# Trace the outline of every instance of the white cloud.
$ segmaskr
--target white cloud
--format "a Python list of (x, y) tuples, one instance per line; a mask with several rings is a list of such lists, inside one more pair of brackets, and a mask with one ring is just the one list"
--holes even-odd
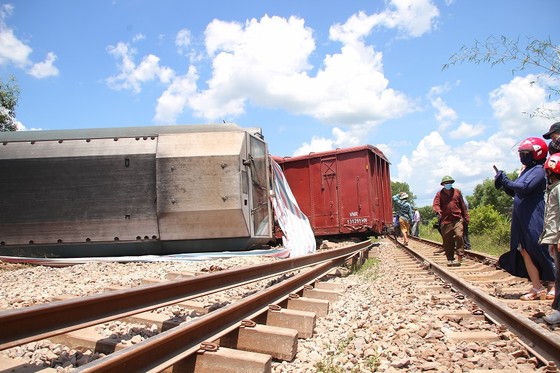
[(317, 152), (330, 150), (334, 149), (334, 140), (320, 137), (313, 136), (310, 143), (305, 143), (299, 148), (294, 152), (293, 156), (306, 155), (313, 152)]
[(208, 55), (213, 56), (220, 50), (231, 52), (237, 50), (240, 44), (243, 36), (243, 25), (236, 22), (228, 22), (215, 19), (207, 26), (205, 33), (205, 44)]
[[(416, 174), (414, 170), (426, 168), (438, 172), (442, 169), (447, 169), (452, 168), (449, 164), (445, 164), (442, 160), (448, 157), (451, 153), (451, 147), (445, 144), (444, 140), (438, 132), (433, 131), (419, 142), (416, 149), (412, 153), (411, 158), (403, 156), (397, 166), (398, 175), (393, 175), (400, 180), (412, 180)], [(428, 174), (423, 174), (421, 180), (430, 180), (430, 175)]]
[[(439, 132), (445, 132), (450, 125), (457, 120), (458, 115), (453, 109), (449, 107), (445, 101), (440, 96), (448, 92), (452, 89), (452, 84), (446, 82), (446, 84), (431, 87), (429, 92), (427, 96), (432, 106), (432, 107), (436, 109), (435, 118), (439, 125)], [(455, 87), (461, 83), (459, 81), (454, 83)]]
[[(205, 32), (206, 50), (212, 58), (212, 76), (208, 81), (208, 88), (200, 92), (192, 101), (192, 108), (197, 116), (212, 119), (243, 114), (245, 104), (249, 99), (258, 105), (296, 110), (305, 105), (299, 101), (301, 95), (306, 95), (299, 89), (299, 80), (307, 81), (306, 70), (310, 69), (307, 59), (315, 47), (311, 30), (305, 27), (303, 20), (292, 16), (288, 19), (265, 16), (259, 20), (252, 19), (243, 25), (215, 20), (210, 23)], [(285, 90), (287, 84), (289, 89)]]
[(156, 79), (165, 84), (171, 83), (175, 75), (174, 71), (170, 68), (159, 65), (160, 58), (151, 54), (144, 57), (140, 63), (136, 65), (133, 58), (136, 51), (127, 44), (122, 42), (114, 46), (108, 46), (107, 51), (118, 61), (120, 60), (119, 66), (120, 72), (116, 75), (105, 79), (110, 89), (121, 90), (129, 89), (136, 93), (142, 92), (142, 84)]
[(39, 79), (51, 76), (55, 76), (59, 73), (58, 69), (53, 65), (56, 59), (56, 55), (52, 52), (48, 53), (45, 61), (33, 64), (30, 58), (32, 51), (31, 47), (19, 39), (14, 33), (12, 29), (8, 27), (5, 21), (8, 17), (12, 15), (14, 8), (11, 4), (0, 5), (0, 65), (5, 65), (12, 64), (18, 68), (25, 69), (29, 66), (32, 65), (28, 70), (29, 74)]
[(145, 40), (146, 36), (141, 33), (138, 33), (134, 35), (132, 40), (134, 44), (135, 43), (143, 40)]
[(485, 126), (481, 124), (470, 124), (462, 122), (457, 129), (454, 130), (449, 133), (450, 137), (454, 139), (466, 139), (476, 137), (481, 135), (485, 131)]
[(293, 156), (308, 154), (312, 152), (317, 152), (331, 150), (337, 148), (345, 148), (359, 145), (361, 138), (355, 133), (361, 130), (349, 131), (344, 131), (336, 127), (332, 129), (333, 139), (330, 139), (322, 137), (313, 136), (310, 143), (305, 143), (294, 152)]
[[(397, 174), (392, 175), (392, 179), (408, 183), (412, 191), (418, 196), (417, 205), (421, 206), (430, 205), (436, 192), (441, 187), (439, 183), (444, 175), (452, 175), (456, 181), (455, 186), (463, 191), (465, 195), (471, 194), (476, 186), (486, 179), (494, 177), (493, 165), (508, 172), (518, 169), (520, 164), (517, 153), (517, 146), (520, 140), (529, 136), (520, 137), (518, 132), (510, 135), (505, 132), (494, 133), (484, 140), (476, 141), (468, 141), (456, 147), (447, 144), (440, 133), (433, 131), (421, 140), (412, 152), (411, 156), (403, 155), (396, 166)], [(451, 132), (452, 137), (457, 137), (461, 132), (464, 138), (471, 134), (484, 131), (484, 125), (471, 125), (463, 122), (456, 131)], [(420, 178), (417, 170), (424, 170)], [(522, 113), (518, 113), (520, 118), (524, 117)]]
[(390, 146), (386, 144), (377, 144), (373, 146), (377, 147), (383, 154), (384, 154), (386, 158), (390, 159), (393, 152)]
[(366, 36), (370, 34), (374, 26), (376, 26), (376, 16), (369, 16), (364, 12), (361, 11), (353, 15), (343, 24), (336, 24), (331, 27), (329, 31), (330, 40), (339, 41), (345, 44), (351, 44), (363, 39)]
[(431, 100), (431, 104), (436, 110), (435, 118), (440, 125), (439, 130), (442, 132), (449, 127), (449, 125), (457, 119), (457, 113), (451, 108), (447, 105), (441, 97), (436, 97)]
[(431, 87), (429, 92), (428, 95), (429, 98), (433, 98), (437, 96), (439, 96), (450, 91), (450, 85), (448, 82), (447, 84), (436, 86)]
[(21, 41), (14, 35), (13, 30), (6, 25), (5, 20), (7, 18), (13, 13), (14, 7), (10, 4), (4, 4), (0, 6), (0, 65), (13, 64), (18, 67), (23, 68), (29, 64), (29, 56), (33, 50), (30, 47)]
[[(289, 18), (265, 16), (242, 23), (213, 20), (205, 30), (205, 44), (207, 56), (212, 62), (211, 76), (206, 80), (206, 86), (180, 93), (175, 86), (160, 97), (155, 118), (170, 120), (188, 108), (194, 116), (208, 120), (231, 119), (243, 114), (247, 104), (283, 110), (298, 115), (305, 115), (346, 129), (363, 125), (366, 131), (388, 119), (398, 117), (417, 109), (414, 103), (404, 94), (391, 88), (383, 71), (382, 54), (366, 43), (364, 38), (376, 25), (398, 29), (407, 36), (415, 37), (431, 30), (439, 14), (437, 8), (428, 0), (393, 0), (382, 13), (369, 16), (359, 13), (349, 18), (345, 24), (332, 26), (330, 33), (331, 40), (341, 43), (339, 52), (324, 56), (322, 65), (317, 68), (311, 65), (310, 59), (315, 51), (314, 31), (306, 26), (303, 19), (293, 16)], [(176, 75), (170, 68), (162, 67), (157, 56), (148, 54), (137, 67), (134, 61), (135, 50), (123, 42), (107, 49), (119, 62), (119, 73), (106, 80), (112, 89), (128, 89), (139, 93), (144, 82), (158, 79), (165, 84), (170, 84)], [(192, 41), (192, 35), (184, 28), (177, 33), (175, 42), (179, 52), (183, 54)], [(199, 55), (190, 51), (191, 61), (199, 61)]]
[(59, 76), (59, 71), (54, 65), (55, 60), (56, 62), (57, 57), (53, 52), (48, 53), (46, 58), (44, 62), (35, 63), (28, 71), (28, 73), (36, 78), (40, 79), (52, 76)]
[[(403, 37), (417, 37), (432, 30), (439, 15), (439, 11), (431, 1), (397, 0), (390, 2), (387, 9), (380, 13), (369, 16), (363, 12), (353, 15), (343, 24), (336, 24), (331, 27), (329, 33), (331, 40), (342, 42), (340, 53), (326, 56), (322, 68), (313, 79), (302, 71), (295, 77), (286, 77), (273, 82), (274, 92), (282, 92), (283, 96), (289, 97), (289, 88), (300, 87), (294, 91), (301, 92), (301, 97), (293, 97), (296, 101), (291, 107), (291, 111), (312, 116), (326, 122), (349, 126), (354, 138), (361, 139), (372, 128), (387, 119), (401, 116), (416, 109), (415, 105), (403, 94), (390, 88), (387, 80), (383, 73), (382, 54), (364, 42), (364, 38), (369, 35), (374, 27), (383, 26), (400, 30)], [(338, 140), (313, 137), (311, 143), (305, 143), (296, 152), (307, 152), (315, 147), (333, 146)], [(456, 113), (438, 100), (439, 119), (443, 122), (456, 120)]]
[(179, 53), (181, 54), (185, 54), (185, 49), (191, 45), (191, 38), (192, 38), (190, 30), (186, 29), (182, 29), (178, 31), (178, 32), (175, 39), (175, 44)]
[(434, 28), (436, 20), (439, 16), (439, 9), (433, 4), (431, 0), (392, 0), (390, 4), (390, 9), (378, 16), (387, 27), (397, 27), (405, 36), (416, 37), (420, 36)]
[[(244, 113), (247, 104), (284, 110), (297, 115), (306, 115), (340, 127), (364, 126), (372, 128), (387, 119), (401, 116), (417, 109), (406, 95), (391, 88), (383, 72), (382, 54), (366, 43), (364, 39), (376, 25), (396, 29), (404, 36), (415, 37), (430, 31), (440, 13), (430, 0), (392, 0), (383, 12), (369, 16), (362, 12), (351, 17), (343, 24), (334, 25), (329, 32), (331, 40), (341, 43), (339, 52), (324, 56), (322, 67), (315, 68), (310, 62), (315, 46), (313, 30), (306, 26), (304, 20), (294, 16), (287, 18), (266, 15), (259, 19), (252, 19), (243, 23), (214, 20), (207, 25), (204, 39), (207, 56), (212, 62), (211, 76), (206, 80), (206, 87), (192, 90), (196, 83), (189, 79), (175, 78), (174, 70), (161, 66), (158, 56), (146, 55), (138, 65), (134, 62), (135, 50), (123, 42), (106, 49), (118, 62), (119, 72), (105, 80), (110, 88), (118, 90), (127, 89), (137, 93), (142, 90), (142, 84), (157, 79), (164, 84), (172, 84), (159, 99), (154, 119), (168, 122), (177, 118), (186, 109), (190, 109), (194, 116), (210, 120), (233, 118)], [(192, 36), (189, 30), (183, 29), (176, 34), (175, 43), (179, 53), (185, 54), (192, 43)], [(200, 55), (190, 50), (191, 63), (200, 61)], [(184, 87), (187, 82), (184, 93), (177, 87)]]
[[(296, 17), (285, 18), (265, 16), (259, 20), (252, 19), (243, 25), (215, 20), (206, 28), (206, 48), (213, 61), (212, 77), (208, 80), (208, 88), (200, 92), (191, 102), (195, 115), (209, 119), (239, 115), (245, 112), (245, 106), (249, 101), (257, 105), (283, 109), (294, 114), (307, 115), (332, 124), (347, 126), (365, 123), (374, 126), (388, 118), (400, 116), (415, 109), (404, 94), (391, 89), (383, 73), (382, 54), (359, 39), (342, 45), (339, 53), (325, 56), (322, 68), (313, 76), (309, 75), (310, 68), (309, 59), (315, 48), (312, 29), (305, 27), (303, 20)], [(348, 33), (363, 33), (364, 26), (351, 18), (347, 24), (340, 26)]]
[(330, 31), (331, 39), (340, 41), (346, 44), (351, 44), (369, 34), (374, 27), (379, 26), (384, 26), (391, 29), (394, 28), (398, 29), (404, 37), (418, 37), (432, 30), (439, 15), (439, 9), (429, 0), (392, 0), (383, 12), (370, 15), (360, 12), (350, 17), (344, 25), (338, 24), (332, 27)]
[(186, 75), (182, 76), (176, 77), (173, 82), (160, 97), (157, 102), (156, 113), (154, 117), (154, 122), (160, 123), (171, 124), (176, 123), (177, 118), (182, 112), (188, 101), (190, 96), (196, 91), (196, 81), (198, 77), (195, 67), (191, 67)]
[[(501, 167), (506, 164), (512, 168), (517, 162), (511, 150), (511, 139), (496, 137), (492, 137), (485, 141), (476, 142), (472, 141), (463, 144), (455, 148), (446, 143), (442, 136), (434, 130), (420, 141), (410, 157), (402, 156), (397, 165), (397, 175), (392, 175), (392, 179), (408, 183), (411, 189), (418, 197), (417, 206), (430, 205), (436, 192), (441, 188), (440, 184), (442, 176), (451, 175), (456, 181), (455, 186), (467, 194), (471, 193), (475, 185), (480, 183), (481, 179), (493, 177), (494, 173), (491, 165), (495, 164)], [(420, 178), (417, 170), (424, 170)]]
[(348, 131), (344, 131), (336, 127), (332, 131), (333, 135), (335, 139), (335, 144), (341, 148), (355, 146), (359, 145), (361, 141), (363, 129), (358, 127), (355, 127)]
[(516, 76), (509, 82), (490, 92), (489, 97), (490, 103), (494, 111), (494, 115), (500, 124), (500, 130), (503, 134), (521, 139), (532, 136), (540, 136), (549, 129), (551, 123), (549, 119), (538, 117), (531, 117), (525, 113), (531, 113), (538, 107), (546, 103), (560, 106), (560, 100), (554, 102), (548, 101), (548, 94), (545, 87), (541, 84), (546, 84), (546, 80), (536, 75), (530, 74), (524, 77)]

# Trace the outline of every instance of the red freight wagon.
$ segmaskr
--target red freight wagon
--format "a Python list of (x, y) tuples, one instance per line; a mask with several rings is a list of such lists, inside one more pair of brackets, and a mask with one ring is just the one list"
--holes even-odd
[(374, 146), (365, 145), (356, 147), (313, 153), (305, 156), (289, 157), (272, 157), (282, 168), (289, 185), (302, 211), (310, 220), (315, 236), (362, 236), (386, 234), (392, 225), (392, 207), (389, 162), (382, 152)]

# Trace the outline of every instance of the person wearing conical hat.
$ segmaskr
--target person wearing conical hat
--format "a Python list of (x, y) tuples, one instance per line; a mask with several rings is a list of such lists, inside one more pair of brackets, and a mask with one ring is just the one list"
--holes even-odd
[(411, 204), (408, 201), (409, 196), (406, 192), (401, 192), (391, 197), (395, 204), (395, 210), (397, 214), (400, 230), (403, 237), (403, 241), (404, 245), (408, 245), (408, 237), (410, 230), (411, 226), (411, 222), (413, 218), (413, 212)]

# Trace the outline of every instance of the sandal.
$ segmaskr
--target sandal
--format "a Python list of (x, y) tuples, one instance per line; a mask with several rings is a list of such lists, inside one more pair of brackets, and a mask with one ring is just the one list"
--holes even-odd
[(540, 289), (531, 288), (531, 290), (526, 294), (521, 296), (519, 300), (526, 301), (541, 300), (545, 300), (547, 295), (547, 291), (544, 287)]
[(546, 300), (554, 300), (555, 298), (555, 288), (553, 287), (547, 292), (546, 296)]

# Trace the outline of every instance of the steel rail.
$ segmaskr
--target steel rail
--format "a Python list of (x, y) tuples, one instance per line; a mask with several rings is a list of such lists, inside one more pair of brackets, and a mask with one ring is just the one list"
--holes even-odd
[(462, 293), (472, 300), (486, 313), (494, 320), (502, 324), (506, 325), (508, 329), (514, 332), (517, 336), (521, 340), (542, 357), (549, 361), (553, 361), (560, 366), (560, 338), (554, 334), (546, 330), (517, 312), (508, 307), (470, 284), (466, 281), (455, 276), (444, 268), (409, 247), (402, 247), (409, 252), (409, 253), (421, 261), (429, 264), (429, 268), (436, 274), (445, 281), (451, 284), (454, 289)]
[(79, 372), (161, 372), (200, 350), (201, 342), (212, 341), (219, 337), (221, 331), (239, 327), (242, 321), (266, 310), (269, 304), (277, 303), (289, 296), (289, 294), (320, 277), (337, 265), (344, 262), (348, 257), (341, 257), (331, 260), (255, 294), (186, 324), (176, 327), (128, 348), (116, 352), (104, 358), (91, 363), (76, 371)]
[[(497, 264), (498, 260), (495, 256), (489, 255), (484, 253), (471, 250), (465, 250), (465, 254), (469, 257), (477, 260), (481, 262), (485, 262), (494, 264)], [(441, 248), (443, 243), (439, 242), (430, 240), (418, 237), (411, 236), (410, 239), (419, 242), (433, 246)]]
[(60, 301), (14, 310), (0, 311), (0, 350), (43, 339), (60, 334), (157, 308), (213, 292), (255, 281), (259, 279), (297, 270), (326, 261), (351, 255), (372, 245), (369, 240), (354, 245), (325, 251), (309, 255), (256, 266), (228, 270), (157, 284)]

